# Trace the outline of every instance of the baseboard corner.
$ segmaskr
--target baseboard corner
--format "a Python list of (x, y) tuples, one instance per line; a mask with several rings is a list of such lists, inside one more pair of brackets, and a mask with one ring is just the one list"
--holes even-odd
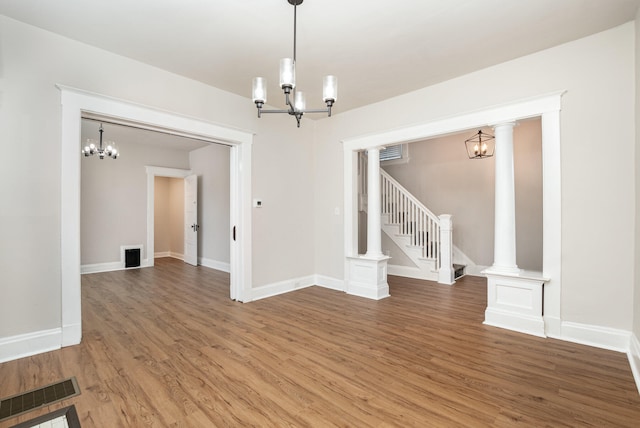
[(627, 353), (632, 373), (639, 393), (640, 393), (640, 342), (637, 336), (632, 333), (630, 340), (630, 344), (628, 353)]

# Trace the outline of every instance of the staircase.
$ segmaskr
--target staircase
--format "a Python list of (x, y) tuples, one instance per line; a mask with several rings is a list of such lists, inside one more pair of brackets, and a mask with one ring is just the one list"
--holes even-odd
[[(442, 232), (441, 219), (432, 212), (386, 172), (381, 169), (381, 218), (382, 230), (404, 254), (411, 262), (409, 266), (394, 263), (393, 256), (388, 265), (388, 274), (430, 280), (450, 284), (465, 274), (465, 266), (461, 264), (453, 264), (453, 246), (451, 240), (451, 233), (449, 216), (443, 216), (449, 225), (448, 232)], [(362, 194), (366, 193), (366, 162), (360, 162), (360, 168), (361, 209), (366, 211), (366, 197)]]
[(395, 264), (391, 261), (388, 268), (390, 273), (414, 278), (438, 281), (441, 259), (440, 219), (386, 172), (381, 169), (381, 216), (382, 230), (402, 251), (411, 261), (414, 266), (402, 266)]

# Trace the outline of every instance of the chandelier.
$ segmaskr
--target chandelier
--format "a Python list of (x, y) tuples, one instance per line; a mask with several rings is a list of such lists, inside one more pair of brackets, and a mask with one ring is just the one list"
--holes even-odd
[(101, 122), (99, 130), (100, 135), (99, 140), (99, 146), (96, 146), (96, 141), (92, 139), (87, 139), (87, 145), (83, 148), (82, 152), (86, 158), (87, 157), (97, 154), (100, 159), (104, 159), (105, 155), (114, 159), (116, 159), (120, 154), (115, 147), (115, 143), (111, 141), (106, 141), (106, 148), (103, 148), (103, 127)]
[(491, 157), (494, 155), (495, 147), (494, 136), (482, 132), (480, 129), (474, 136), (464, 141), (465, 142), (467, 153), (470, 159), (481, 159)]
[[(257, 77), (253, 79), (253, 85), (252, 98), (258, 110), (258, 117), (261, 117), (261, 113), (286, 113), (295, 117), (297, 122), (297, 126), (300, 127), (300, 121), (304, 113), (327, 113), (330, 118), (331, 114), (331, 108), (337, 98), (337, 78), (331, 75), (325, 76), (323, 80), (323, 100), (327, 107), (323, 109), (306, 109), (306, 104), (304, 92), (296, 90), (295, 86), (296, 46), (296, 34), (297, 6), (302, 4), (303, 0), (287, 0), (289, 4), (294, 5), (294, 19), (293, 58), (285, 58), (280, 60), (280, 67), (279, 82), (285, 96), (285, 102), (289, 109), (277, 110), (264, 110), (262, 106), (266, 103), (267, 95), (266, 79), (262, 77)], [(293, 102), (290, 100), (293, 96)]]

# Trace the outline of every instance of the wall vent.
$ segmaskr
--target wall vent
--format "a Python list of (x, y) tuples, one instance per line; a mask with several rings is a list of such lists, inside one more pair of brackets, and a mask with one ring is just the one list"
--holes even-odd
[(125, 268), (140, 267), (141, 257), (141, 253), (140, 248), (134, 248), (132, 249), (125, 249), (124, 253), (125, 257)]
[(141, 267), (142, 259), (142, 253), (143, 245), (125, 245), (120, 247), (121, 251), (121, 266), (126, 269), (137, 268)]

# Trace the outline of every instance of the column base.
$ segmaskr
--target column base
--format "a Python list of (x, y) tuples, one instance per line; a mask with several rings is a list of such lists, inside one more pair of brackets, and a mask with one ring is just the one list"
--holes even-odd
[(505, 274), (495, 272), (492, 267), (482, 272), (487, 276), (487, 305), (484, 324), (542, 337), (546, 337), (543, 315), (543, 284), (549, 280), (542, 277), (541, 273), (534, 272), (520, 271), (516, 274)]
[(346, 293), (375, 300), (379, 300), (390, 296), (387, 280), (387, 263), (390, 257), (386, 256), (376, 257), (359, 256), (355, 257), (347, 257), (348, 271), (346, 282)]

